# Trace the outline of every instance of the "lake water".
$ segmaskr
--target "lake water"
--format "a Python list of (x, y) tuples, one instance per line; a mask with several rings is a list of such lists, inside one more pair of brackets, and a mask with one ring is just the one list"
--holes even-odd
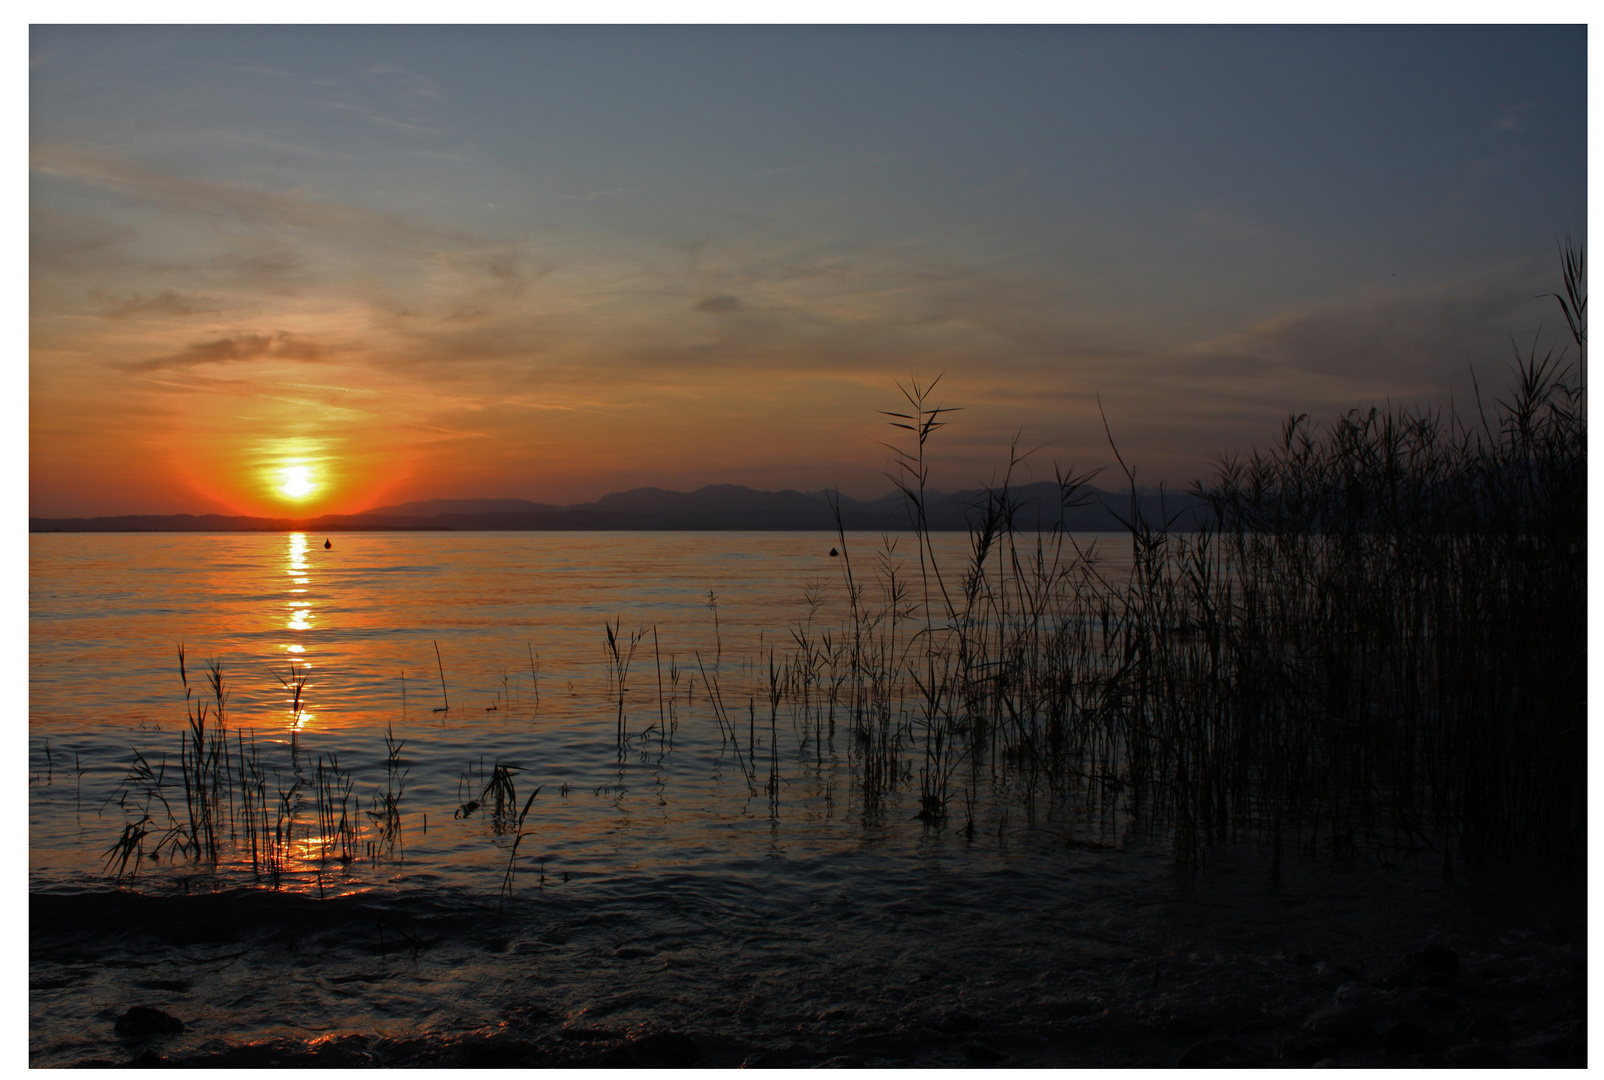
[[(177, 764), (187, 713), (176, 648), (185, 646), (188, 683), (202, 702), (206, 659), (222, 664), (228, 728), (254, 737), (277, 792), (301, 781), (300, 799), (312, 799), (317, 762), (338, 761), (361, 805), (386, 778), (386, 730), (401, 742), (401, 833), (394, 857), (311, 870), (322, 889), (418, 878), (496, 892), (505, 873), (505, 829), (487, 813), (453, 814), (482, 793), (497, 763), (509, 763), (520, 802), (539, 786), (522, 846), (548, 872), (600, 883), (662, 867), (717, 874), (782, 873), (790, 861), (876, 846), (876, 861), (927, 858), (933, 831), (913, 820), (900, 791), (868, 822), (859, 812), (844, 737), (802, 722), (783, 706), (771, 730), (767, 657), (794, 647), (792, 628), (838, 626), (847, 619), (842, 560), (828, 556), (837, 538), (815, 533), (373, 533), (316, 537), (299, 534), (36, 535), (31, 538), (30, 731), (32, 875), (35, 888), (104, 876), (104, 851), (122, 829), (122, 807), (108, 803), (137, 751), (183, 792)], [(606, 647), (606, 623), (638, 641), (625, 678), (622, 754), (613, 664)], [(151, 888), (194, 871), (187, 861), (145, 861), (137, 872)], [(863, 565), (886, 557), (886, 537), (848, 536), (849, 554)], [(731, 747), (708, 698), (708, 679), (751, 750)], [(967, 536), (937, 535), (938, 556), (956, 570), (966, 553)], [(892, 562), (917, 571), (914, 539), (892, 536)], [(763, 765), (764, 792), (755, 798), (740, 764)], [(243, 861), (237, 848), (222, 866), (239, 872)], [(302, 861), (290, 887), (308, 888)], [(771, 800), (766, 781), (771, 770), (781, 779)]]
[[(924, 818), (911, 770), (866, 805), (858, 756), (823, 705), (770, 704), (770, 654), (782, 661), (800, 633), (839, 632), (849, 613), (838, 537), (814, 533), (345, 533), (332, 536), (252, 534), (31, 535), (29, 672), (30, 890), (34, 896), (30, 1052), (34, 1065), (128, 1060), (141, 1046), (111, 1032), (125, 1008), (143, 1003), (184, 1017), (187, 1032), (160, 1037), (158, 1051), (212, 1064), (563, 1064), (621, 1052), (643, 1031), (691, 1031), (704, 1063), (805, 1064), (846, 1053), (845, 1064), (1059, 1064), (1049, 1028), (1141, 1013), (1160, 1027), (1135, 1036), (1116, 1023), (1076, 1062), (1165, 1063), (1195, 1032), (1163, 1027), (1182, 999), (1280, 1000), (1291, 1011), (1331, 991), (1290, 957), (1352, 948), (1357, 925), (1369, 953), (1418, 941), (1446, 912), (1481, 911), (1482, 897), (1444, 890), (1431, 862), (1384, 881), (1291, 866), (1270, 900), (1260, 852), (1221, 855), (1210, 892), (1177, 877), (1165, 850), (1062, 805), (1020, 806), (1005, 787), (983, 794), (970, 833)], [(225, 789), (251, 759), (279, 862), (253, 857), (237, 803), (217, 805), (218, 856), (200, 860), (158, 842), (187, 816), (180, 756), (187, 711), (208, 700), (206, 660), (219, 662), (227, 691)], [(860, 582), (891, 566), (917, 589), (920, 563), (913, 537), (847, 536)], [(342, 843), (318, 814), (320, 777), (348, 783)], [(1116, 580), (1130, 555), (1117, 536), (1084, 537)], [(486, 790), (498, 764), (512, 766), (513, 803), (499, 815)], [(936, 556), (949, 575), (962, 566), (968, 537), (936, 535)], [(1187, 991), (1160, 986), (1154, 963), (1193, 971)], [(150, 833), (122, 860), (116, 841), (145, 815)], [(621, 699), (606, 624), (629, 659)], [(129, 780), (141, 759), (162, 784)], [(192, 699), (179, 679), (181, 643)]]

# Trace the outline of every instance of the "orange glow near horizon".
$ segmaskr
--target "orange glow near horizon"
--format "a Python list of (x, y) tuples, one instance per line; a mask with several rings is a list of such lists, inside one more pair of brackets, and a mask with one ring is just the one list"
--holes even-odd
[(386, 494), (411, 474), (412, 458), (389, 442), (376, 440), (373, 446), (353, 450), (347, 438), (337, 435), (318, 438), (287, 436), (257, 440), (233, 439), (217, 431), (206, 431), (175, 441), (166, 454), (171, 475), (179, 486), (205, 499), (213, 511), (236, 515), (303, 520), (330, 514), (353, 514), (379, 504)]

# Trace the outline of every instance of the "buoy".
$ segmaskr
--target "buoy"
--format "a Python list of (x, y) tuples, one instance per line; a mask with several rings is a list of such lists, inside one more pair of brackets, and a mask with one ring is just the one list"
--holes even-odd
[(330, 540), (326, 538), (325, 541), (324, 547), (326, 550), (332, 548), (332, 544)]
[(838, 557), (839, 554), (836, 548), (832, 547), (829, 552), (829, 557)]

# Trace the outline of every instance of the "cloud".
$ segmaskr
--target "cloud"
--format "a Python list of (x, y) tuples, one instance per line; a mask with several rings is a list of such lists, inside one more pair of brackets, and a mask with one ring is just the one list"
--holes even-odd
[(399, 120), (367, 107), (340, 102), (323, 102), (325, 108), (342, 112), (397, 133), (413, 136), (433, 136), (441, 134), (443, 130), (439, 125), (417, 118), (410, 120)]
[(211, 269), (239, 283), (255, 285), (282, 284), (306, 266), (306, 261), (288, 250), (270, 249), (251, 252), (233, 251), (214, 256), (209, 262)]
[(1177, 360), (1181, 365), (1201, 373), (1246, 375), (1277, 369), (1364, 383), (1377, 393), (1439, 392), (1461, 384), (1469, 367), (1506, 355), (1511, 332), (1525, 332), (1546, 313), (1534, 308), (1532, 297), (1542, 290), (1545, 268), (1521, 263), (1429, 290), (1369, 289), (1325, 303), (1291, 308), (1230, 335), (1197, 345)]
[(138, 293), (125, 300), (120, 301), (101, 313), (103, 318), (118, 319), (144, 315), (183, 316), (215, 311), (216, 308), (183, 296), (172, 290), (168, 289), (149, 299)]
[(617, 195), (627, 195), (642, 194), (651, 191), (650, 186), (641, 186), (637, 187), (613, 187), (595, 190), (579, 195), (562, 195), (565, 199), (585, 201), (591, 201), (601, 197)]
[(448, 230), (397, 214), (364, 209), (334, 200), (314, 198), (309, 191), (271, 191), (246, 183), (214, 181), (162, 173), (117, 153), (67, 145), (38, 145), (31, 149), (30, 164), (34, 172), (96, 186), (162, 209), (204, 218), (232, 220), (242, 224), (263, 227), (286, 226), (319, 234), (339, 233), (346, 238), (363, 237), (385, 241), (393, 245), (435, 247), (442, 243), (463, 243), (465, 238)]
[(30, 209), (30, 266), (36, 272), (43, 269), (67, 270), (91, 257), (98, 263), (104, 259), (107, 249), (135, 238), (138, 234), (128, 226), (92, 216), (61, 212), (35, 206)]
[(376, 81), (385, 82), (387, 91), (438, 99), (440, 95), (437, 83), (427, 76), (389, 63), (378, 63), (363, 69), (362, 74)]
[(695, 310), (711, 314), (721, 314), (733, 312), (741, 308), (741, 302), (737, 297), (729, 295), (715, 295), (703, 300), (695, 305)]
[(192, 367), (203, 364), (228, 363), (264, 358), (315, 362), (326, 358), (326, 349), (283, 332), (274, 335), (240, 334), (194, 344), (177, 354), (122, 365), (126, 370), (139, 371)]

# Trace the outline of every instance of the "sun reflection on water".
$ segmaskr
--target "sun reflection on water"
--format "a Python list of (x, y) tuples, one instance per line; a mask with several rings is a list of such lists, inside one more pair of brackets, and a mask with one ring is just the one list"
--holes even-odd
[[(312, 600), (305, 598), (310, 578), (308, 556), (311, 546), (305, 533), (293, 533), (288, 536), (287, 568), (285, 572), (297, 587), (287, 590), (292, 596), (301, 597), (287, 601), (285, 607), (288, 617), (284, 627), (297, 635), (313, 630), (312, 621), (315, 617)], [(288, 694), (284, 700), (290, 714), (290, 723), (293, 729), (303, 729), (315, 717), (307, 708), (306, 688), (310, 685), (307, 678), (311, 666), (305, 658), (308, 649), (301, 640), (284, 644), (283, 650), (290, 655), (290, 671), (287, 679), (281, 676)]]

